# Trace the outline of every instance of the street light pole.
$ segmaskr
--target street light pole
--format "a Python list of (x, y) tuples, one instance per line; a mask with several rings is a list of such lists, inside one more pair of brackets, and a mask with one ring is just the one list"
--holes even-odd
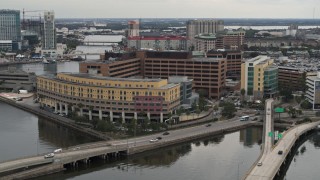
[(39, 140), (37, 136), (37, 142), (36, 140), (37, 148), (37, 155), (39, 155), (38, 146)]
[(237, 167), (238, 165), (237, 171), (238, 169), (237, 173), (237, 177), (238, 175), (237, 179), (240, 180), (239, 173), (239, 165), (244, 163), (242, 162), (238, 162)]

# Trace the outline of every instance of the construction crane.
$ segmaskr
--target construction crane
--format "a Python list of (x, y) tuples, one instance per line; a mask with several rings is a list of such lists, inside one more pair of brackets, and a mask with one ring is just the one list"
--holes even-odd
[[(22, 13), (23, 15), (23, 23), (22, 27), (23, 25), (22, 29), (25, 29), (25, 22), (26, 24), (25, 19), (26, 15), (24, 14), (28, 13), (31, 13), (40, 12), (39, 15), (39, 19), (41, 24), (41, 12), (44, 12), (46, 10), (27, 10), (27, 12), (24, 8)], [(35, 17), (37, 16), (33, 16), (31, 17)], [(30, 17), (29, 15), (28, 17)]]

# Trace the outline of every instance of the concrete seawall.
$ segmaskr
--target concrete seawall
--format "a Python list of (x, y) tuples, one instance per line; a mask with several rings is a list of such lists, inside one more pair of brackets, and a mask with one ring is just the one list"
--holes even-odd
[(37, 60), (33, 61), (22, 61), (10, 62), (0, 63), (0, 67), (10, 66), (11, 65), (24, 64), (28, 64), (39, 63), (43, 61), (41, 60)]

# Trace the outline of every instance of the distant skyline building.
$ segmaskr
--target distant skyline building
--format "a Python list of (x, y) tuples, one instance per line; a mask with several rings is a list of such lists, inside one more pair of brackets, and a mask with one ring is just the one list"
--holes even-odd
[(213, 19), (209, 20), (191, 20), (187, 21), (187, 38), (193, 43), (194, 38), (196, 35), (203, 34), (216, 34), (216, 33), (224, 30), (224, 21), (222, 20), (218, 20)]
[(186, 50), (187, 46), (187, 41), (185, 37), (181, 36), (136, 36), (134, 37), (128, 37), (127, 40), (128, 48), (139, 49), (150, 49), (163, 51), (164, 50)]
[(56, 49), (55, 28), (55, 16), (54, 11), (45, 11), (44, 14), (44, 31), (43, 35), (42, 44), (43, 49)]
[(194, 37), (194, 50), (197, 51), (207, 52), (211, 50), (222, 49), (224, 49), (223, 41), (223, 37), (222, 36), (218, 37), (214, 34), (199, 34)]
[(12, 41), (12, 49), (15, 50), (20, 49), (21, 47), (21, 34), (20, 15), (20, 11), (18, 10), (12, 10), (2, 9), (4, 10), (0, 10), (0, 45), (3, 41), (6, 44), (8, 44), (8, 41)]
[(134, 37), (139, 36), (139, 28), (140, 24), (138, 20), (132, 20), (134, 21), (129, 21), (128, 24), (128, 37)]

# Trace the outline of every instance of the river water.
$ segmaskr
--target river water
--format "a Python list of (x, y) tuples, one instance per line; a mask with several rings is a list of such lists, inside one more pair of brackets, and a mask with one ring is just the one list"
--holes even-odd
[(37, 116), (0, 102), (0, 148), (0, 161), (4, 161), (12, 159), (46, 153), (58, 148), (65, 148), (67, 147), (94, 141), (97, 140), (84, 136), (79, 133), (50, 122)]

